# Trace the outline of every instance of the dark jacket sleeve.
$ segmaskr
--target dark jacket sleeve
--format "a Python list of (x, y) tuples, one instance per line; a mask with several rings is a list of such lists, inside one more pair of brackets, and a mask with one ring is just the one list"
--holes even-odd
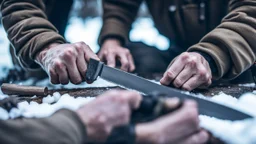
[(214, 74), (214, 79), (221, 79), (219, 78), (228, 79), (232, 79), (238, 76), (246, 70), (252, 66), (256, 59), (256, 6), (256, 0), (230, 0), (229, 5), (229, 14), (223, 19), (221, 24), (216, 28), (208, 34), (197, 44), (191, 47), (188, 51), (200, 51), (206, 53), (211, 56), (214, 60), (217, 66), (218, 72)]
[(103, 18), (103, 26), (99, 37), (98, 42), (101, 46), (105, 39), (106, 39), (110, 37), (114, 37), (120, 39), (121, 43), (125, 44), (128, 40), (128, 35), (131, 28), (131, 25), (135, 19), (136, 16), (139, 8), (142, 2), (142, 0), (103, 0), (103, 13), (104, 11)]
[(77, 114), (71, 111), (67, 110), (60, 110), (51, 116), (46, 118), (38, 119), (20, 119), (12, 120), (0, 121), (0, 139), (1, 143), (6, 144), (83, 144), (85, 135), (85, 128), (81, 121), (77, 115)]
[(37, 53), (47, 46), (48, 44), (53, 43), (65, 43), (64, 38), (60, 35), (59, 35), (57, 30), (48, 20), (45, 11), (45, 7), (44, 0), (3, 0), (1, 7), (3, 25), (8, 35), (8, 38), (15, 49), (16, 54), (18, 57), (20, 62), (24, 68), (35, 69), (40, 67), (34, 60)]

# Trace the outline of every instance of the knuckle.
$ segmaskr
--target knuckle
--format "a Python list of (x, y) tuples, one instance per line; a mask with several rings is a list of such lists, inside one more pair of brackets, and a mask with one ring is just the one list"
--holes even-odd
[(64, 52), (64, 57), (67, 58), (72, 58), (75, 54), (74, 50), (70, 48), (68, 49)]
[(205, 78), (206, 78), (207, 72), (208, 71), (204, 68), (202, 68), (198, 70), (198, 73), (200, 77)]
[(174, 82), (173, 84), (177, 87), (180, 87), (182, 84), (181, 80), (177, 78)]
[(127, 49), (124, 49), (124, 51), (127, 55), (128, 54), (131, 52)]
[(183, 60), (187, 60), (190, 56), (191, 55), (187, 52), (185, 52), (181, 54), (181, 59)]
[(172, 79), (174, 78), (174, 76), (173, 72), (169, 70), (168, 72), (167, 70), (167, 76)]
[(187, 63), (191, 65), (191, 66), (195, 66), (197, 63), (197, 59), (193, 57), (189, 59), (188, 59)]
[(76, 48), (80, 47), (84, 47), (82, 46), (86, 45), (85, 42), (81, 41), (76, 43), (75, 44)]
[(50, 75), (53, 76), (55, 75), (55, 72), (53, 68), (50, 68), (49, 71)]
[(63, 63), (60, 61), (58, 60), (54, 62), (54, 67), (57, 69), (62, 69), (63, 67)]
[(117, 100), (118, 100), (118, 102), (122, 104), (126, 103), (127, 99), (127, 95), (126, 95), (122, 94), (124, 95), (120, 95)]

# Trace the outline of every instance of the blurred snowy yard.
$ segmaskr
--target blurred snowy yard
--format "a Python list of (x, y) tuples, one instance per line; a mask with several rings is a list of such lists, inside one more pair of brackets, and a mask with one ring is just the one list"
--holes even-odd
[[(72, 43), (75, 42), (83, 41), (89, 45), (94, 52), (96, 52), (100, 49), (97, 43), (97, 39), (102, 25), (102, 22), (100, 17), (91, 18), (87, 18), (84, 22), (81, 18), (76, 17), (72, 17), (69, 22), (65, 36), (68, 41)], [(151, 19), (149, 18), (140, 18), (133, 24), (133, 28), (130, 34), (130, 37), (131, 41), (141, 41), (149, 45), (158, 47), (159, 49), (163, 50), (168, 49), (169, 45), (169, 43), (168, 39), (161, 35), (159, 33), (154, 27), (154, 25)], [(0, 58), (1, 56), (0, 62), (0, 66), (6, 66), (11, 67), (12, 65), (11, 60), (9, 54), (9, 45), (6, 34), (2, 26), (0, 26)]]

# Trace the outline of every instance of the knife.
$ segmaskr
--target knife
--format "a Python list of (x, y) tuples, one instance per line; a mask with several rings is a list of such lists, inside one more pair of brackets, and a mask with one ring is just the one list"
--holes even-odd
[(199, 113), (202, 115), (205, 115), (221, 119), (234, 121), (235, 120), (241, 120), (249, 118), (252, 118), (252, 116), (248, 114), (244, 113), (240, 111), (224, 105), (217, 103), (205, 98), (200, 98), (195, 96), (191, 94), (186, 93), (176, 89), (157, 84), (138, 76), (104, 65), (105, 64), (101, 62), (93, 59), (90, 59), (88, 66), (88, 68), (86, 74), (86, 81), (90, 83), (94, 82), (99, 76), (104, 79), (108, 81), (112, 82), (125, 87), (126, 88), (138, 91), (143, 93), (147, 95), (156, 92), (158, 92), (165, 95), (169, 97), (177, 97), (182, 100), (189, 99), (196, 101), (198, 104)]

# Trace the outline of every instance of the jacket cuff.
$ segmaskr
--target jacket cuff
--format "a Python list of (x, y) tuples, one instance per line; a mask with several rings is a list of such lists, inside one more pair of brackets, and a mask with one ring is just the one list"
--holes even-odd
[(202, 56), (204, 57), (204, 58), (208, 63), (210, 67), (212, 74), (213, 75), (217, 73), (218, 71), (216, 64), (212, 57), (208, 54), (204, 52), (198, 51), (194, 51), (194, 52), (198, 53)]
[(101, 46), (106, 39), (109, 38), (118, 38), (120, 41), (122, 45), (128, 44), (126, 43), (129, 41), (128, 37), (129, 29), (131, 29), (122, 25), (125, 25), (120, 22), (114, 19), (109, 19), (105, 21), (104, 22), (103, 27), (102, 27), (98, 41), (99, 45)]
[(62, 109), (58, 111), (52, 116), (57, 118), (54, 119), (61, 121), (62, 121), (63, 125), (62, 126), (64, 130), (67, 130), (66, 133), (71, 136), (70, 137), (71, 141), (75, 142), (76, 143), (84, 143), (86, 138), (86, 130), (85, 126), (82, 121), (77, 114), (73, 111), (66, 109)]
[(213, 73), (213, 79), (216, 80), (217, 80), (225, 76), (225, 74), (229, 71), (230, 67), (231, 60), (230, 59), (226, 53), (225, 51), (221, 50), (222, 49), (215, 45), (214, 44), (201, 42), (201, 43), (195, 45), (191, 47), (186, 51), (191, 52), (199, 52), (204, 53), (213, 59), (214, 63), (216, 64), (217, 72), (215, 73)]
[(31, 70), (31, 71), (40, 69), (42, 67), (37, 63), (35, 62), (35, 58), (37, 54), (41, 51), (48, 45), (52, 43), (59, 43), (61, 44), (66, 43), (65, 39), (60, 35), (55, 32), (45, 32), (41, 34), (39, 34), (34, 37), (29, 41), (27, 43), (24, 47), (26, 47), (26, 49), (25, 49), (18, 54), (18, 56), (20, 63), (24, 69)]

